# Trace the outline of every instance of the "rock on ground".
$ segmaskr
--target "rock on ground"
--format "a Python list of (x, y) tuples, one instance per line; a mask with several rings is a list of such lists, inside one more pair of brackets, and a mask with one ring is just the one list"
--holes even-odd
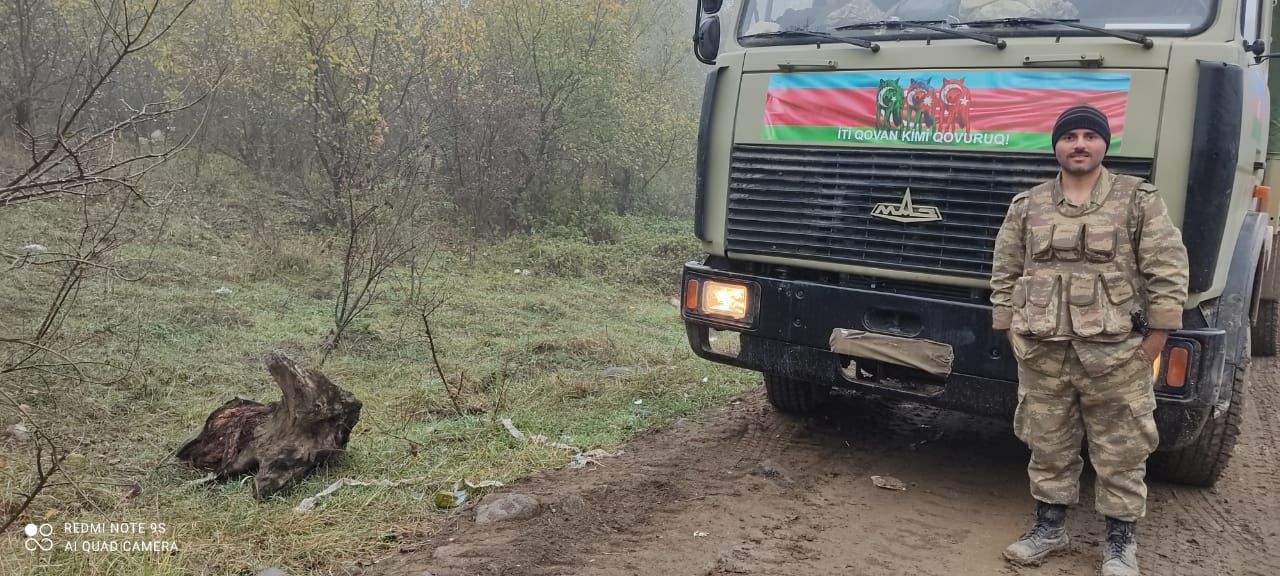
[(540, 508), (539, 502), (535, 497), (524, 494), (490, 494), (483, 499), (478, 506), (476, 520), (477, 524), (488, 524), (505, 521), (527, 519), (538, 515)]
[(559, 507), (562, 512), (570, 514), (579, 514), (587, 510), (587, 505), (584, 499), (580, 494), (575, 493), (571, 493), (562, 497), (559, 502)]

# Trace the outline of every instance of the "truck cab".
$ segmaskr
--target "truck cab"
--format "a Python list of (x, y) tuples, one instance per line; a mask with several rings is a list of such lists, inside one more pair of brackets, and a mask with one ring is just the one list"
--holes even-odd
[(1138, 176), (1157, 186), (1189, 251), (1190, 293), (1182, 324), (1154, 364), (1161, 446), (1149, 463), (1152, 474), (1167, 480), (1211, 486), (1228, 463), (1240, 421), (1250, 356), (1276, 354), (1276, 296), (1271, 247), (1278, 200), (1270, 195), (1268, 146), (1271, 1), (1260, 0), (698, 0), (694, 54), (708, 65), (698, 142), (694, 230), (707, 256), (684, 266), (682, 315), (693, 351), (706, 359), (762, 372), (769, 399), (780, 411), (805, 412), (818, 407), (835, 387), (849, 388), (957, 410), (1011, 418), (1016, 405), (1017, 364), (1004, 333), (992, 331), (988, 284), (995, 238), (1013, 196), (1057, 175), (1050, 134), (1057, 115), (1072, 104), (1090, 103), (1109, 115), (1113, 137), (1104, 165), (1113, 172)]

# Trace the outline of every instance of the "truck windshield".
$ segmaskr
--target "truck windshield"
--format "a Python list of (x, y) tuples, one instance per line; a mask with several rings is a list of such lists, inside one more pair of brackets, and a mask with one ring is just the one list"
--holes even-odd
[[(740, 37), (781, 30), (803, 30), (829, 32), (844, 26), (895, 19), (959, 24), (963, 22), (1010, 18), (1070, 19), (1086, 25), (1113, 30), (1132, 30), (1154, 35), (1182, 35), (1201, 29), (1209, 23), (1217, 0), (860, 0), (744, 0), (744, 11), (739, 30)], [(1064, 34), (1064, 28), (1056, 26), (1039, 26), (1001, 32), (983, 30), (1003, 35), (1032, 36), (1055, 36)], [(873, 28), (848, 32), (857, 35), (885, 35)], [(902, 35), (906, 29), (886, 30), (890, 35)], [(914, 34), (937, 34), (924, 30), (909, 30)], [(772, 41), (763, 43), (777, 43), (776, 35)]]

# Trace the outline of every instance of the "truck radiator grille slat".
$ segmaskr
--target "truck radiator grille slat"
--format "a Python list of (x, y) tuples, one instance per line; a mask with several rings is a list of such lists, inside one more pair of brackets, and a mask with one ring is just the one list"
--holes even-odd
[[(738, 229), (755, 233), (771, 233), (789, 236), (803, 236), (817, 239), (821, 241), (826, 241), (828, 235), (805, 230), (804, 226), (811, 222), (795, 219), (742, 219), (737, 222)], [(833, 225), (826, 223), (821, 224), (828, 226), (851, 237), (865, 237), (871, 242), (879, 242), (881, 234), (895, 234), (899, 231), (887, 226), (871, 225), (864, 226), (842, 225)], [(916, 233), (922, 237), (934, 238), (940, 241), (945, 240), (950, 236), (955, 236), (960, 233), (953, 233), (949, 235), (940, 232), (922, 231)], [(984, 236), (969, 234), (964, 237), (976, 243), (985, 240)]]
[[(858, 164), (846, 165), (819, 165), (803, 168), (789, 167), (772, 174), (753, 174), (747, 182), (768, 180), (798, 182), (821, 182), (858, 184), (868, 182), (870, 178), (858, 178), (855, 174), (834, 172), (834, 170), (843, 170), (856, 169), (866, 167)], [(916, 175), (905, 169), (894, 170), (880, 168), (876, 174), (876, 180), (888, 183), (905, 183), (909, 181), (947, 183), (954, 185), (965, 185), (981, 189), (988, 178), (997, 175), (981, 170), (966, 172), (956, 171), (931, 175)], [(759, 161), (750, 162), (733, 162), (735, 168), (746, 168), (764, 163)], [(1022, 178), (1023, 183), (1033, 186), (1036, 182), (1034, 178)]]
[[(869, 214), (874, 208), (875, 204), (852, 202), (838, 208), (827, 210), (816, 210), (803, 201), (793, 202), (782, 202), (778, 205), (764, 205), (753, 199), (745, 200), (731, 197), (730, 202), (738, 201), (738, 213), (731, 214), (731, 217), (751, 221), (760, 221), (760, 218), (777, 213), (780, 208), (795, 210), (799, 208), (806, 209), (804, 213), (807, 218), (791, 218), (792, 222), (799, 220), (811, 220), (817, 215), (828, 219), (850, 212), (864, 212)], [(999, 209), (1000, 219), (995, 219), (992, 215), (958, 210), (943, 214), (953, 228), (970, 228), (970, 233), (983, 234), (987, 228), (994, 226), (998, 228), (1008, 207), (1007, 203), (1004, 207), (990, 209), (993, 215)], [(885, 202), (891, 204), (899, 204), (901, 197), (891, 202)], [(875, 222), (893, 222), (876, 218)], [(925, 201), (913, 200), (916, 204), (923, 204)], [(923, 228), (915, 232), (926, 232)], [(859, 223), (856, 227), (861, 228), (863, 224)]]
[[(728, 252), (828, 261), (898, 270), (978, 278), (988, 278), (995, 237), (1013, 196), (1056, 175), (1058, 167), (1052, 155), (1041, 154), (891, 149), (846, 149), (738, 144), (731, 155), (726, 245)], [(914, 205), (938, 208), (943, 219), (939, 222), (903, 223), (871, 216), (876, 204), (898, 205), (909, 187)], [(1151, 159), (1108, 158), (1105, 165), (1114, 172), (1150, 178), (1152, 163)]]
[[(748, 184), (735, 183), (731, 188), (731, 194), (738, 193), (762, 202), (777, 201), (789, 201), (789, 195), (796, 193), (810, 193), (815, 195), (808, 203), (819, 206), (837, 206), (841, 201), (842, 195), (824, 190), (813, 192), (809, 186), (818, 185), (829, 188), (840, 187), (844, 188), (853, 187), (894, 186), (894, 183), (866, 181), (814, 181), (797, 186), (777, 181)], [(948, 200), (958, 206), (966, 206), (979, 210), (985, 214), (993, 207), (1008, 208), (996, 202), (989, 202), (954, 196), (959, 194), (971, 194), (980, 195), (987, 192), (983, 189), (958, 186), (953, 182), (949, 184), (943, 183), (937, 186), (945, 187), (954, 195)], [(895, 198), (888, 196), (880, 196), (873, 193), (866, 198), (877, 202), (901, 200), (901, 192)], [(900, 187), (904, 189), (910, 184), (905, 184)]]

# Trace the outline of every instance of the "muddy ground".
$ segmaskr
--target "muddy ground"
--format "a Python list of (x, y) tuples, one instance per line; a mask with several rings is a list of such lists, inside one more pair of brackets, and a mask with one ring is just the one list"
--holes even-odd
[[(1086, 472), (1084, 496), (1069, 518), (1072, 550), (1035, 569), (1010, 567), (1000, 557), (1001, 549), (1025, 530), (1032, 507), (1025, 475), (1026, 451), (1003, 422), (860, 396), (841, 396), (819, 415), (806, 418), (784, 417), (771, 410), (762, 392), (754, 392), (727, 406), (644, 435), (625, 447), (625, 454), (584, 470), (565, 470), (529, 479), (503, 490), (534, 495), (543, 503), (541, 515), (522, 521), (477, 526), (474, 511), (462, 512), (444, 524), (424, 528), (423, 539), (365, 569), (367, 576), (445, 576), (465, 574), (542, 575), (710, 575), (714, 574), (827, 575), (1096, 575), (1104, 522), (1092, 509), (1092, 472)], [(1152, 484), (1148, 518), (1140, 526), (1140, 558), (1145, 574), (1157, 576), (1225, 575), (1280, 576), (1280, 497), (1273, 489), (1280, 476), (1280, 361), (1255, 361), (1243, 434), (1230, 469), (1215, 489)], [(907, 484), (906, 492), (876, 488), (870, 476), (892, 476)]]

